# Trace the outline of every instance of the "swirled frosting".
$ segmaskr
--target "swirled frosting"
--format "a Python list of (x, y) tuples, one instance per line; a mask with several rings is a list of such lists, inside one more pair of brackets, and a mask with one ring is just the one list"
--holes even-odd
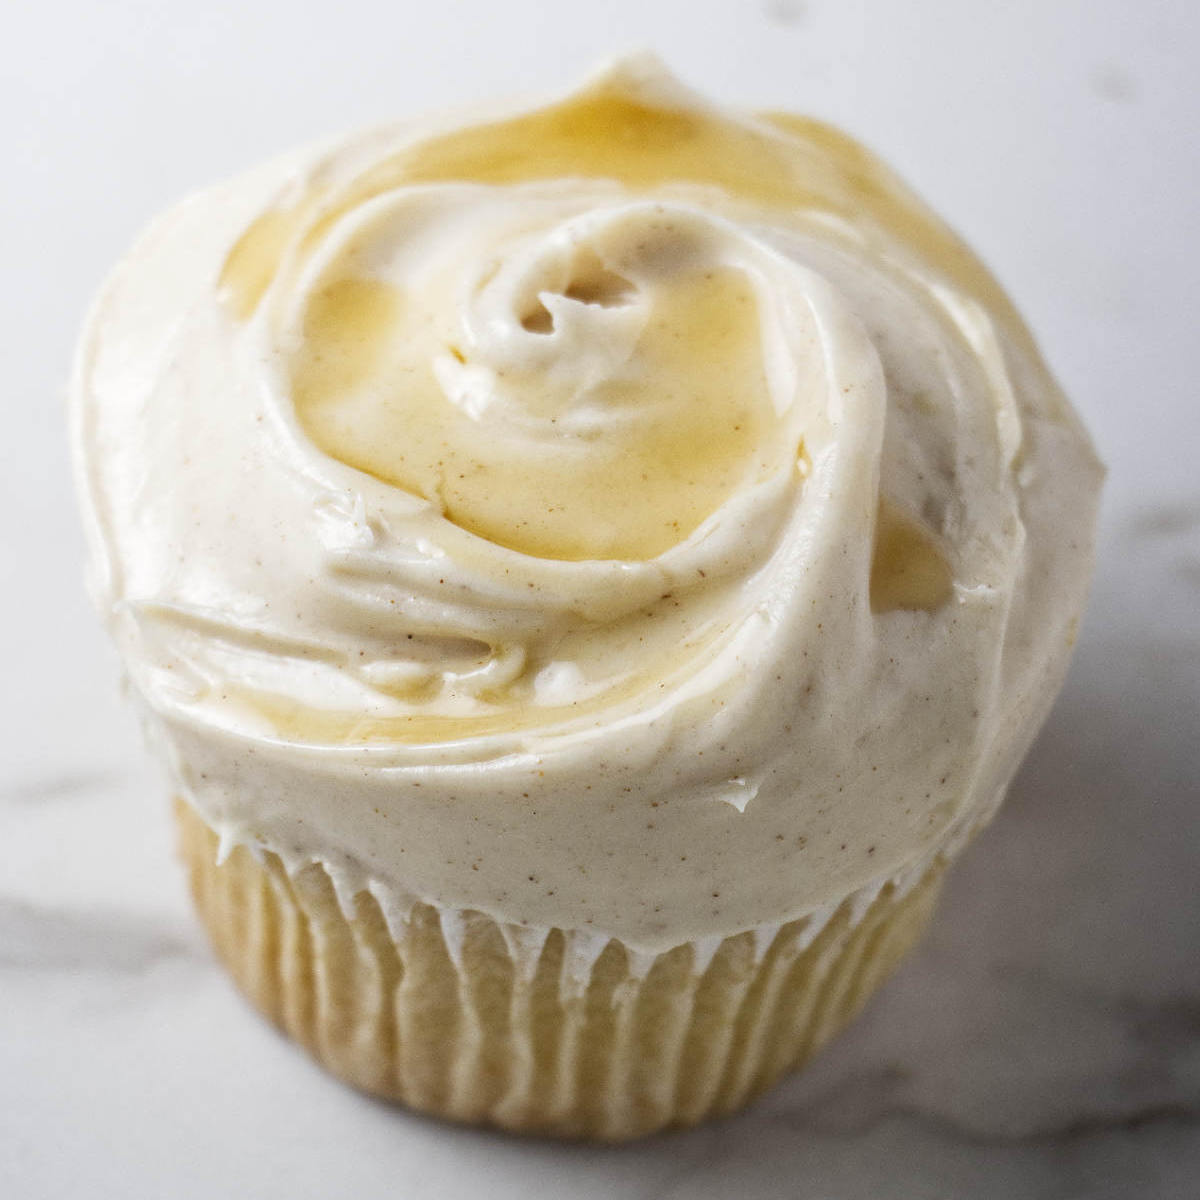
[(281, 160), (184, 202), (152, 226), (104, 288), (82, 342), (74, 389), (75, 443), (91, 536), (93, 589), (176, 784), (225, 839), (328, 865), (345, 887), (486, 912), (506, 922), (593, 930), (646, 950), (795, 917), (905, 868), (985, 816), (1005, 787), (1060, 682), (1084, 599), (1100, 466), (1018, 317), (980, 263), (875, 159), (843, 135), (806, 118), (723, 112), (675, 82), (652, 60), (619, 61), (556, 103), (394, 126)]

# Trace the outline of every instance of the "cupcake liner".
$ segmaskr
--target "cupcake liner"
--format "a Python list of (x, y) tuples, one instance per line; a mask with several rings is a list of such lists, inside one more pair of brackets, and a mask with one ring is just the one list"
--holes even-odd
[(440, 1117), (531, 1133), (616, 1142), (735, 1110), (803, 1062), (852, 1018), (921, 934), (934, 905), (945, 863), (940, 856), (908, 879), (852, 896), (831, 912), (647, 955), (585, 931), (532, 930), (495, 921), (486, 915), (417, 904), (396, 937), (371, 893), (358, 892), (350, 915), (343, 911), (328, 872), (316, 863), (290, 875), (277, 856), (237, 847), (218, 864), (218, 836), (182, 801), (176, 811), (193, 898), (216, 952), (254, 1006), (335, 1074), (360, 1089)]

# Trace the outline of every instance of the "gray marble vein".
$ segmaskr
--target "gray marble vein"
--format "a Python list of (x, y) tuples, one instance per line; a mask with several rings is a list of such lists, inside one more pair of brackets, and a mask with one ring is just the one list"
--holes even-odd
[(46, 776), (0, 786), (0, 804), (44, 804), (62, 802), (92, 796), (99, 789), (108, 789), (130, 776), (128, 772), (110, 769), (94, 769)]
[(188, 959), (206, 967), (211, 963), (193, 930), (176, 928), (152, 915), (97, 907), (88, 911), (53, 907), (0, 896), (0, 971), (137, 973), (149, 970), (168, 959)]

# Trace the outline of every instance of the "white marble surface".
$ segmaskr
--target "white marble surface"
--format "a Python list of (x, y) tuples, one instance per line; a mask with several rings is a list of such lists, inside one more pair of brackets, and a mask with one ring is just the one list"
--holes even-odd
[[(781, 0), (759, 3), (469, 3), (42, 3), (7, 11), (0, 61), (5, 410), (0, 486), (3, 545), (0, 807), (0, 1197), (516, 1197), (975, 1198), (1200, 1197), (1200, 468), (1198, 253), (1200, 7), (1189, 4)], [(1111, 466), (1093, 605), (1067, 688), (1001, 816), (956, 871), (932, 935), (850, 1034), (743, 1117), (621, 1150), (562, 1147), (443, 1127), (366, 1101), (329, 1080), (252, 1015), (215, 967), (189, 915), (172, 858), (161, 783), (144, 761), (131, 718), (115, 699), (115, 667), (82, 596), (59, 401), (85, 297), (139, 225), (174, 196), (295, 141), (431, 103), (566, 83), (601, 53), (638, 44), (657, 46), (684, 75), (736, 102), (805, 108), (844, 124), (883, 151), (982, 249), (1028, 314)]]

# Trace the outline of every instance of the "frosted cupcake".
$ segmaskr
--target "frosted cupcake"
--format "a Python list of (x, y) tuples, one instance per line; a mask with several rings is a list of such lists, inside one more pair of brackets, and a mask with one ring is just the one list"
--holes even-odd
[(642, 58), (613, 65), (555, 103), (395, 126), (289, 157), (184, 202), (153, 225), (105, 285), (83, 337), (73, 391), (73, 438), (91, 546), (91, 581), (153, 741), (168, 763), (196, 905), (221, 958), (256, 1006), (346, 1081), (425, 1111), (519, 1130), (617, 1140), (734, 1109), (809, 1056), (854, 1014), (921, 932), (946, 864), (994, 810), (1060, 684), (1084, 601), (1101, 467), (1012, 306), (972, 254), (874, 158), (843, 135), (807, 118), (723, 112)]

